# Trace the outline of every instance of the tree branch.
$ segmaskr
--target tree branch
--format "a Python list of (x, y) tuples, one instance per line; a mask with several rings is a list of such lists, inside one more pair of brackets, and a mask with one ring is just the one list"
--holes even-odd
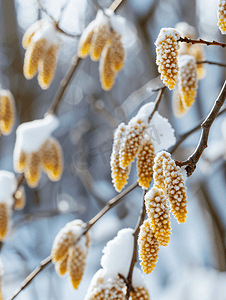
[(128, 275), (126, 280), (127, 290), (126, 296), (126, 300), (128, 300), (130, 296), (130, 293), (134, 291), (134, 289), (132, 285), (132, 280), (133, 270), (135, 265), (137, 261), (137, 242), (140, 229), (140, 227), (142, 224), (144, 220), (146, 212), (145, 203), (145, 196), (147, 192), (147, 190), (144, 190), (143, 201), (143, 203), (139, 218), (133, 234), (134, 238), (134, 245), (133, 254), (132, 258)]
[(154, 114), (158, 109), (158, 107), (160, 103), (165, 90), (166, 86), (160, 89), (156, 99), (155, 102), (155, 106), (153, 111), (149, 117), (148, 119), (148, 123), (150, 122)]
[(177, 165), (181, 167), (182, 166), (187, 165), (186, 169), (187, 173), (187, 176), (191, 176), (194, 171), (196, 167), (196, 165), (202, 154), (204, 150), (207, 146), (207, 144), (210, 128), (216, 117), (217, 117), (218, 113), (224, 102), (226, 97), (226, 80), (220, 92), (220, 93), (213, 106), (212, 109), (201, 125), (202, 131), (200, 139), (196, 149), (192, 155), (185, 161), (181, 162), (176, 162)]
[(204, 63), (208, 64), (215, 65), (222, 67), (226, 67), (226, 64), (215, 62), (213, 62), (205, 60), (203, 61), (197, 61), (196, 64), (204, 64)]
[(183, 42), (195, 44), (206, 44), (207, 46), (212, 45), (217, 46), (226, 47), (226, 43), (221, 43), (213, 40), (212, 42), (201, 39), (202, 38), (195, 40), (197, 39), (192, 39), (185, 37), (184, 38), (180, 37), (177, 41), (179, 42)]

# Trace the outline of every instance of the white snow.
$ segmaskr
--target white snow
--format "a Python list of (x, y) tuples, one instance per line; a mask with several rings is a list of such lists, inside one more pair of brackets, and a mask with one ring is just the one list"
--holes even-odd
[(11, 198), (15, 191), (17, 187), (17, 181), (15, 177), (14, 173), (8, 171), (2, 170), (0, 172), (0, 202), (3, 202), (11, 200)]
[(47, 20), (43, 20), (43, 24), (42, 25), (35, 33), (31, 39), (32, 42), (37, 42), (37, 41), (42, 39), (46, 39), (48, 43), (48, 45), (53, 44), (60, 44), (61, 42), (58, 32), (56, 29), (54, 24), (46, 19)]
[(164, 41), (168, 38), (172, 38), (175, 42), (176, 41), (179, 39), (180, 35), (178, 31), (174, 28), (161, 28), (161, 29), (158, 36), (156, 41), (155, 44), (156, 45)]
[(24, 123), (20, 125), (19, 126), (16, 132), (16, 142), (14, 150), (14, 153), (18, 151), (20, 151), (20, 149), (24, 150), (24, 152), (29, 153), (34, 151), (38, 151), (43, 144), (46, 140), (51, 134), (59, 125), (59, 122), (57, 117), (53, 115), (47, 115), (44, 119), (36, 120), (29, 122)]
[(152, 140), (152, 141), (154, 145), (155, 153), (156, 153), (164, 149), (167, 150), (167, 149), (175, 144), (176, 140), (174, 132), (175, 132), (168, 120), (160, 115), (157, 111), (154, 114), (149, 124), (148, 123), (148, 119), (151, 114), (152, 113), (155, 106), (154, 102), (151, 102), (142, 106), (135, 117), (135, 120), (140, 119), (144, 120), (147, 124), (147, 128), (145, 132)]
[(181, 34), (181, 36), (185, 37), (185, 36), (189, 38), (194, 38), (196, 35), (196, 29), (192, 26), (185, 22), (180, 22), (175, 25), (175, 29)]
[(134, 230), (130, 228), (126, 228), (121, 230), (120, 230), (115, 238), (107, 243), (103, 250), (104, 254), (101, 259), (101, 265), (106, 273), (105, 272), (106, 276), (112, 277), (116, 277), (120, 273), (126, 278), (128, 274), (133, 253), (134, 243), (134, 239), (133, 234)]

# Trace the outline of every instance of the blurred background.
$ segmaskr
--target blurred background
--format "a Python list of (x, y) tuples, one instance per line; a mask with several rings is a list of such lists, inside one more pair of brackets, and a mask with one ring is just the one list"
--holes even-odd
[[(151, 89), (160, 83), (154, 80), (158, 75), (155, 59), (155, 41), (159, 32), (162, 27), (174, 27), (176, 23), (184, 21), (195, 27), (198, 36), (208, 40), (226, 41), (217, 27), (217, 0), (170, 0), (124, 0), (117, 12), (127, 19), (127, 23), (124, 39), (127, 55), (125, 67), (117, 76), (116, 83), (110, 92), (103, 91), (99, 81), (98, 63), (91, 61), (89, 57), (83, 61), (65, 94), (57, 111), (61, 126), (53, 133), (63, 148), (65, 166), (62, 178), (58, 183), (52, 183), (44, 173), (37, 189), (31, 189), (25, 184), (27, 203), (23, 210), (14, 212), (11, 232), (3, 244), (1, 253), (4, 269), (3, 296), (8, 298), (31, 271), (50, 253), (53, 241), (59, 230), (68, 222), (74, 219), (90, 220), (116, 193), (111, 182), (110, 167), (110, 159), (114, 129), (123, 121), (128, 122), (143, 104), (154, 101), (157, 94)], [(200, 161), (194, 174), (187, 180), (188, 192), (188, 217), (186, 223), (180, 225), (172, 218), (172, 234), (169, 246), (160, 250), (157, 266), (150, 275), (145, 275), (145, 280), (152, 299), (184, 299), (188, 300), (205, 299), (226, 300), (226, 127), (223, 114), (214, 123), (211, 129), (208, 148)], [(0, 84), (3, 89), (10, 89), (15, 98), (17, 110), (17, 121), (12, 134), (8, 136), (1, 136), (0, 149), (0, 170), (13, 171), (13, 152), (16, 128), (20, 123), (42, 118), (49, 107), (59, 85), (70, 65), (72, 57), (77, 51), (78, 39), (62, 36), (63, 40), (55, 77), (49, 89), (45, 92), (39, 87), (36, 77), (28, 81), (23, 77), (23, 60), (25, 51), (21, 45), (22, 36), (28, 27), (37, 20), (47, 15), (39, 10), (36, 0), (0, 0)], [(142, 190), (137, 188), (126, 196), (122, 203), (110, 211), (94, 225), (91, 231), (92, 243), (83, 280), (77, 291), (73, 289), (67, 275), (62, 278), (58, 277), (52, 264), (39, 274), (16, 299), (82, 300), (92, 277), (99, 268), (103, 248), (109, 239), (113, 238), (121, 228), (128, 227), (134, 228), (142, 205)], [(208, 114), (222, 86), (225, 76), (225, 69), (215, 65), (205, 65), (206, 77), (200, 81), (196, 102), (186, 115), (179, 119), (174, 117), (172, 109), (172, 91), (166, 91), (159, 107), (159, 113), (169, 119), (178, 136), (197, 125), (202, 118)], [(60, 20), (60, 27), (71, 34), (80, 34), (91, 20), (95, 18), (96, 10), (91, 0), (69, 0)], [(194, 150), (198, 142), (200, 131), (188, 138), (173, 155), (176, 160), (186, 159)], [(226, 62), (226, 49), (210, 46), (205, 48), (205, 58), (210, 61)], [(47, 0), (41, 2), (51, 16), (57, 18), (66, 2), (59, 0)], [(137, 177), (134, 163), (128, 184), (134, 183)], [(100, 0), (99, 4), (105, 8), (109, 7), (112, 1)]]

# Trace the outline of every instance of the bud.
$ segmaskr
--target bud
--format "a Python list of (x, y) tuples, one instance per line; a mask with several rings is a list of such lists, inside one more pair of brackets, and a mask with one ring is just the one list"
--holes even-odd
[(155, 43), (157, 55), (156, 62), (158, 66), (158, 70), (161, 75), (161, 78), (166, 85), (169, 89), (174, 89), (175, 85), (177, 81), (178, 69), (178, 58), (179, 44), (178, 40), (180, 37), (180, 35), (176, 29), (170, 28), (162, 28), (159, 34)]

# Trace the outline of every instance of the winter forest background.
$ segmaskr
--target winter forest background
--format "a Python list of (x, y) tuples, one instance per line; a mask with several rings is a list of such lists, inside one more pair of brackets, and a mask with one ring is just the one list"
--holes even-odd
[[(127, 45), (127, 57), (124, 69), (119, 74), (112, 90), (108, 92), (103, 91), (99, 81), (98, 64), (86, 58), (79, 67), (62, 100), (57, 113), (61, 124), (54, 134), (62, 146), (64, 157), (64, 171), (60, 182), (51, 182), (44, 173), (37, 188), (31, 189), (24, 183), (27, 201), (24, 210), (14, 212), (11, 234), (4, 242), (1, 251), (1, 256), (4, 267), (3, 297), (8, 298), (25, 278), (50, 252), (55, 236), (66, 223), (75, 219), (90, 220), (116, 193), (111, 182), (110, 159), (114, 129), (123, 121), (128, 122), (137, 112), (142, 105), (155, 100), (157, 93), (152, 91), (155, 81), (150, 81), (158, 76), (154, 43), (161, 27), (174, 27), (176, 23), (184, 21), (195, 27), (199, 36), (210, 41), (214, 39), (221, 42), (226, 40), (217, 27), (217, 0), (211, 0), (142, 0), (124, 0), (117, 12), (128, 20)], [(188, 217), (185, 224), (178, 225), (173, 218), (171, 222), (173, 232), (169, 246), (160, 250), (160, 258), (154, 271), (149, 275), (144, 275), (152, 300), (171, 299), (208, 299), (225, 300), (226, 288), (226, 170), (225, 154), (218, 156), (222, 138), (223, 115), (216, 119), (211, 129), (208, 145), (193, 175), (187, 180), (188, 194)], [(16, 101), (17, 115), (16, 124), (11, 135), (1, 136), (0, 149), (0, 170), (13, 171), (13, 151), (15, 140), (15, 130), (20, 123), (42, 118), (49, 107), (59, 85), (70, 65), (73, 55), (77, 52), (78, 39), (64, 36), (54, 80), (49, 89), (43, 92), (35, 78), (29, 81), (24, 78), (23, 71), (24, 50), (21, 44), (22, 37), (26, 29), (33, 23), (44, 16), (35, 0), (1, 0), (0, 5), (0, 84), (3, 89), (10, 89)], [(121, 228), (135, 227), (142, 203), (142, 188), (136, 188), (119, 204), (98, 221), (91, 230), (92, 246), (89, 254), (85, 274), (77, 291), (73, 289), (67, 277), (59, 278), (52, 263), (37, 276), (27, 288), (18, 295), (17, 299), (55, 299), (83, 299), (92, 277), (99, 268), (103, 248), (107, 241), (113, 238)], [(225, 68), (206, 64), (206, 77), (200, 81), (196, 102), (186, 115), (179, 119), (174, 117), (171, 103), (172, 91), (166, 91), (159, 107), (159, 112), (170, 121), (178, 136), (192, 128), (208, 114), (222, 86), (226, 74)], [(96, 9), (91, 0), (70, 0), (62, 16), (60, 27), (73, 34), (80, 34), (96, 14)], [(184, 160), (194, 151), (200, 135), (200, 130), (189, 137), (173, 155), (178, 160)], [(206, 60), (225, 63), (226, 50), (220, 47), (204, 46)], [(57, 18), (65, 1), (47, 0), (42, 2), (49, 14)], [(134, 165), (129, 180), (129, 185), (138, 179)], [(102, 0), (98, 3), (103, 7), (109, 7), (112, 1)]]

